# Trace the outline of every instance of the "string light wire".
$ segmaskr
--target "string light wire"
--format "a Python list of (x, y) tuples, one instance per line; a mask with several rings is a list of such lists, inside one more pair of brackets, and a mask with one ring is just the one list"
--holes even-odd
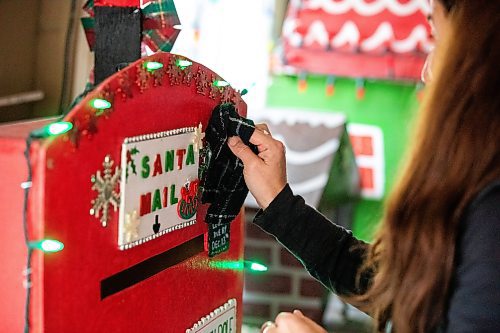
[[(29, 245), (29, 233), (28, 229), (27, 216), (29, 191), (32, 186), (24, 186), (23, 219), (23, 229), (25, 242), (27, 249), (27, 257), (25, 273), (25, 281), (24, 285), (26, 289), (25, 313), (24, 316), (24, 333), (29, 333), (30, 329), (30, 312), (31, 290), (32, 283), (31, 282), (31, 261), (33, 250)], [(26, 140), (26, 146), (24, 154), (27, 164), (28, 177), (26, 183), (32, 183), (32, 169), (30, 159), (30, 150), (32, 141), (32, 137), (28, 136)]]

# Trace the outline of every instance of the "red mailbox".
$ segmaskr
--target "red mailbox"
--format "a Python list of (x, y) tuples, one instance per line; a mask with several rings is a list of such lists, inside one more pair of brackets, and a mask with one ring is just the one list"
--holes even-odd
[[(243, 260), (243, 224), (240, 216), (230, 224), (230, 250), (209, 258), (207, 251), (207, 227), (204, 218), (207, 206), (198, 203), (198, 173), (203, 164), (203, 135), (212, 111), (219, 103), (232, 102), (243, 116), (247, 110), (239, 93), (225, 83), (216, 73), (188, 59), (167, 53), (158, 53), (137, 61), (104, 81), (80, 101), (58, 126), (48, 127), (54, 120), (43, 120), (0, 126), (0, 173), (3, 185), (0, 189), (0, 207), (4, 217), (0, 243), (0, 260), (4, 267), (0, 279), (3, 297), (0, 303), (0, 327), (2, 332), (19, 332), (28, 321), (31, 332), (186, 332), (240, 332), (242, 316)], [(59, 240), (65, 247), (57, 253), (28, 250), (28, 245), (44, 239)], [(66, 125), (72, 129), (60, 135)], [(24, 153), (29, 140), (29, 154)], [(24, 239), (23, 225), (28, 229)]]

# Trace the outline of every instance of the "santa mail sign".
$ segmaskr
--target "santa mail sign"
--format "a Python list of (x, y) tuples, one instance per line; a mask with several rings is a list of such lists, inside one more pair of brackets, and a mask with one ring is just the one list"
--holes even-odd
[(198, 195), (198, 182), (199, 152), (202, 137), (201, 128), (192, 127), (134, 137), (125, 139), (122, 146), (121, 163), (122, 170), (120, 191), (121, 195), (118, 240), (118, 246), (123, 250), (143, 243), (170, 232), (192, 225), (196, 223), (196, 212), (199, 200)]

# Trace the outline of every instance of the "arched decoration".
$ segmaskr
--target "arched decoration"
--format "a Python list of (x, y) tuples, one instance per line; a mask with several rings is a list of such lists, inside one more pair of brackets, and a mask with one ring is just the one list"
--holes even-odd
[[(231, 223), (230, 248), (213, 259), (208, 257), (205, 244), (207, 228), (204, 218), (207, 206), (196, 203), (197, 184), (196, 169), (203, 161), (199, 161), (204, 132), (213, 109), (222, 102), (233, 102), (240, 114), (245, 116), (246, 106), (239, 93), (214, 72), (204, 66), (182, 56), (161, 52), (137, 61), (106, 79), (78, 103), (63, 119), (73, 125), (70, 132), (35, 142), (32, 146), (33, 183), (29, 200), (30, 227), (33, 238), (50, 236), (64, 243), (64, 250), (55, 256), (36, 257), (33, 263), (33, 285), (30, 317), (33, 331), (62, 332), (164, 331), (184, 332), (213, 310), (232, 299), (234, 303), (241, 303), (243, 284), (242, 269), (222, 269), (210, 264), (213, 260), (238, 263), (243, 260), (243, 224), (239, 216)], [(193, 179), (166, 178), (183, 184), (166, 184), (158, 188), (159, 198), (154, 197), (156, 190), (131, 185), (127, 175), (146, 180), (146, 163), (151, 177), (186, 168), (196, 166)], [(242, 315), (241, 307), (234, 306), (226, 319), (240, 327)], [(123, 195), (136, 194), (137, 205), (123, 211)], [(182, 158), (176, 153), (174, 168), (169, 170), (166, 165), (167, 151), (177, 153), (183, 149)], [(141, 195), (151, 193), (151, 207), (141, 211)], [(150, 162), (140, 157), (143, 149), (151, 149)], [(172, 206), (172, 215), (162, 213)], [(163, 194), (164, 187), (175, 194)], [(187, 147), (174, 146), (179, 142)]]

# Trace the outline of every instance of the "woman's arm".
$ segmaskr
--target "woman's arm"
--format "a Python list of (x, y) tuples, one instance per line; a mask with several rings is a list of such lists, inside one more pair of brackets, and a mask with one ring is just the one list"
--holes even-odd
[(302, 197), (294, 195), (287, 184), (284, 188), (265, 210), (261, 210), (253, 221), (265, 231), (271, 234), (304, 264), (308, 271), (328, 288), (340, 295), (347, 295), (358, 294), (366, 289), (370, 278), (369, 274), (365, 274), (360, 281), (360, 286), (356, 286), (356, 279), (358, 271), (362, 264), (368, 245), (354, 237), (351, 232), (333, 223), (312, 207), (306, 205)]
[(286, 164), (284, 146), (280, 141), (273, 139), (266, 124), (259, 124), (256, 128), (249, 141), (259, 149), (257, 155), (237, 137), (231, 137), (228, 141), (229, 147), (236, 156), (241, 159), (244, 165), (243, 175), (247, 186), (259, 205), (263, 209), (254, 221), (266, 231), (272, 234), (296, 256), (302, 261), (311, 274), (319, 280), (327, 287), (341, 295), (357, 294), (365, 290), (371, 278), (370, 274), (363, 274), (359, 288), (356, 285), (357, 274), (369, 245), (356, 239), (350, 232), (339, 226), (335, 225), (314, 209), (306, 205), (303, 199), (299, 196), (294, 196), (287, 183), (286, 176)]

